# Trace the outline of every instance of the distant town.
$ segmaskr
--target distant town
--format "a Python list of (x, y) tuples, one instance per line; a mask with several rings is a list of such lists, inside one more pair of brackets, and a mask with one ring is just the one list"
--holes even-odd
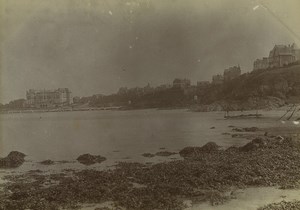
[[(195, 104), (210, 103), (220, 99), (219, 95), (222, 95), (234, 80), (241, 77), (241, 67), (237, 65), (228, 68), (224, 70), (223, 74), (213, 75), (211, 81), (199, 81), (194, 86), (188, 78), (177, 78), (173, 80), (173, 84), (163, 84), (157, 87), (151, 87), (149, 84), (144, 87), (137, 87), (133, 88), (121, 87), (117, 93), (105, 96), (101, 94), (85, 97), (72, 96), (71, 90), (67, 88), (60, 88), (53, 90), (40, 90), (30, 89), (26, 91), (26, 99), (18, 99), (4, 105), (0, 104), (1, 111), (10, 110), (16, 110), (20, 109), (25, 110), (48, 109), (89, 109), (92, 107), (111, 107), (120, 108), (124, 107), (131, 108), (154, 108), (177, 107), (184, 107)], [(275, 45), (267, 57), (255, 60), (253, 64), (253, 73), (262, 70), (278, 69), (290, 66), (299, 65), (300, 61), (300, 49), (294, 44), (290, 45)], [(233, 99), (241, 98), (237, 92)], [(296, 83), (295, 90), (300, 87)], [(266, 86), (261, 85), (260, 90)], [(234, 93), (236, 90), (232, 90)]]

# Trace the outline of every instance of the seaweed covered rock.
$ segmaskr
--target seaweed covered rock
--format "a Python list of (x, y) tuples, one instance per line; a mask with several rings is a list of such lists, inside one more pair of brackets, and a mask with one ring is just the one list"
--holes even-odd
[(100, 163), (106, 160), (106, 158), (99, 155), (83, 154), (84, 155), (80, 155), (77, 159), (77, 161), (85, 165), (91, 165), (96, 163)]
[(142, 156), (150, 158), (154, 157), (155, 155), (151, 153), (143, 153)]
[(232, 146), (228, 148), (224, 151), (231, 153), (234, 153), (239, 151), (239, 148), (235, 146)]
[(300, 201), (283, 201), (285, 200), (282, 201), (278, 203), (274, 203), (267, 205), (266, 205), (263, 207), (258, 208), (258, 210), (296, 210), (300, 209)]
[(257, 150), (257, 149), (266, 147), (267, 143), (267, 140), (259, 137), (258, 137), (254, 139), (250, 142), (243, 146), (239, 148), (241, 150), (239, 151), (247, 152)]
[(233, 128), (232, 131), (239, 132), (254, 132), (259, 131), (259, 128), (255, 127), (247, 127), (243, 128)]
[(185, 157), (189, 157), (194, 156), (200, 153), (208, 153), (218, 151), (219, 147), (215, 142), (208, 142), (208, 143), (201, 147), (186, 147), (179, 152), (180, 156)]
[(200, 149), (205, 152), (209, 152), (216, 151), (220, 148), (219, 147), (215, 142), (208, 142), (208, 143), (201, 147)]
[(164, 157), (174, 155), (178, 153), (174, 152), (164, 151), (160, 151), (154, 154), (157, 156), (166, 156)]
[(41, 162), (39, 163), (45, 165), (50, 165), (54, 164), (54, 161), (47, 159), (49, 160), (45, 160)]
[(24, 159), (26, 155), (20, 152), (16, 151), (12, 151), (5, 157), (0, 159), (0, 168), (15, 168), (20, 166), (24, 163), (25, 159)]

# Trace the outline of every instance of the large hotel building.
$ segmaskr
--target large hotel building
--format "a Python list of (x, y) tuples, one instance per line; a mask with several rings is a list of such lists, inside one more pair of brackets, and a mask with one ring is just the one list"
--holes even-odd
[(26, 93), (26, 106), (32, 108), (52, 108), (59, 107), (64, 105), (68, 105), (72, 103), (72, 96), (71, 91), (67, 88), (59, 88), (55, 90), (41, 90), (29, 89)]

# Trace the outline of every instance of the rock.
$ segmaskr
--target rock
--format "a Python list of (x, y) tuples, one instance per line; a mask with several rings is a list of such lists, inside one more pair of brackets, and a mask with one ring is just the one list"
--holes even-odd
[(148, 153), (143, 153), (142, 156), (150, 158), (156, 156), (154, 154)]
[(20, 166), (24, 163), (25, 159), (24, 159), (26, 155), (20, 152), (16, 151), (12, 151), (6, 156), (8, 157), (2, 158), (0, 160), (0, 168), (15, 168)]
[(248, 127), (244, 128), (233, 128), (232, 131), (239, 132), (255, 132), (259, 130), (259, 128), (255, 127)]
[[(83, 203), (101, 203), (113, 200), (117, 206), (115, 208), (136, 210), (145, 209), (167, 209), (178, 210), (186, 208), (181, 198), (188, 199), (194, 202), (202, 202), (209, 201), (213, 205), (219, 205), (236, 196), (231, 190), (260, 186), (264, 187), (281, 186), (285, 188), (299, 188), (300, 154), (300, 148), (293, 146), (298, 144), (287, 137), (280, 145), (273, 137), (261, 137), (252, 140), (250, 145), (255, 147), (252, 152), (246, 153), (235, 147), (228, 148), (226, 151), (218, 150), (218, 146), (214, 142), (202, 147), (191, 147), (185, 148), (179, 153), (189, 155), (195, 155), (195, 158), (158, 163), (148, 164), (125, 162), (118, 163), (113, 170), (104, 170), (88, 169), (64, 173), (52, 174), (35, 173), (13, 174), (6, 176), (7, 182), (0, 193), (0, 209), (79, 209)], [(300, 209), (296, 203), (283, 203), (284, 208), (277, 209)], [(212, 147), (215, 152), (209, 153), (204, 150)], [(264, 210), (275, 208), (264, 208)]]
[(252, 141), (241, 147), (240, 146), (240, 151), (247, 152), (257, 150), (258, 148), (262, 148), (266, 146), (267, 145), (267, 141), (265, 139), (258, 137), (252, 140)]
[(289, 210), (296, 210), (300, 209), (300, 201), (286, 201), (284, 200), (278, 203), (274, 203), (267, 205), (266, 205), (263, 207), (258, 208), (258, 210), (286, 210), (284, 209)]
[(154, 155), (159, 156), (170, 156), (178, 153), (166, 151), (161, 151), (159, 152), (158, 152)]
[(275, 137), (276, 140), (283, 141), (284, 139), (284, 137), (283, 137), (279, 135)]
[(189, 157), (197, 154), (201, 152), (201, 147), (186, 147), (184, 148), (179, 152), (180, 156), (185, 157)]
[(259, 130), (259, 128), (255, 127), (251, 127), (247, 128), (245, 128), (243, 129), (247, 132), (255, 132)]
[(266, 139), (260, 137), (256, 137), (256, 138), (252, 140), (252, 142), (260, 145), (261, 146), (265, 146), (267, 143)]
[(232, 131), (239, 132), (243, 132), (245, 131), (241, 128), (233, 128)]
[(81, 155), (77, 158), (78, 162), (79, 162), (86, 165), (91, 165), (96, 163), (100, 163), (106, 160), (106, 158), (99, 155), (97, 156), (98, 155), (84, 154), (82, 155)]
[(188, 157), (196, 155), (199, 153), (208, 153), (218, 151), (219, 147), (215, 142), (208, 142), (208, 143), (201, 147), (186, 147), (179, 152), (180, 156), (184, 157)]
[(228, 148), (224, 151), (229, 152), (236, 152), (240, 149), (239, 148), (235, 146), (232, 146)]
[(200, 148), (202, 149), (200, 150), (207, 152), (217, 151), (219, 148), (219, 146), (214, 142), (209, 142)]
[(45, 165), (50, 165), (54, 164), (54, 161), (47, 159), (49, 160), (45, 160), (41, 162), (39, 163)]
[(215, 129), (215, 127), (211, 127), (210, 129)]

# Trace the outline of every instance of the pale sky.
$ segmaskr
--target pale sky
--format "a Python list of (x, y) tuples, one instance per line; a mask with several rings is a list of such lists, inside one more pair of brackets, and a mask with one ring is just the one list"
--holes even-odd
[(100, 93), (105, 94), (115, 93), (121, 86), (133, 87), (138, 86), (142, 87), (149, 83), (154, 86), (166, 83), (171, 83), (173, 79), (179, 77), (191, 79), (193, 83), (202, 80), (210, 80), (213, 74), (222, 73), (225, 68), (234, 65), (240, 65), (243, 72), (251, 71), (253, 62), (257, 58), (266, 56), (275, 44), (291, 44), (295, 42), (300, 46), (299, 38), (300, 34), (300, 0), (294, 0), (133, 0), (0, 0), (0, 47), (1, 51), (0, 64), (0, 103), (6, 103), (14, 99), (25, 98), (26, 89), (55, 89), (61, 87), (69, 87), (75, 96), (86, 96)]

